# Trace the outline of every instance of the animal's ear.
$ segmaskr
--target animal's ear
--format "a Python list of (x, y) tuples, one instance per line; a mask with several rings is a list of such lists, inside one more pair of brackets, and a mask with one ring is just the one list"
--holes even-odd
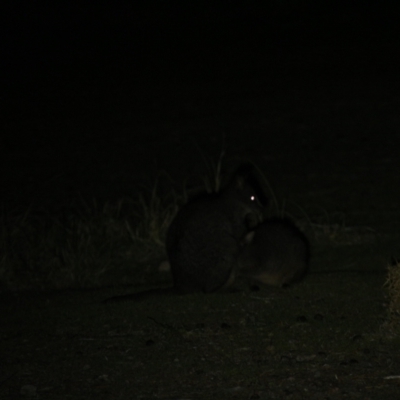
[(253, 185), (253, 184), (256, 180), (255, 173), (255, 169), (253, 165), (254, 164), (247, 163), (246, 164), (242, 164), (236, 171), (234, 174), (234, 180), (236, 188), (240, 190), (244, 188), (246, 184), (248, 184)]

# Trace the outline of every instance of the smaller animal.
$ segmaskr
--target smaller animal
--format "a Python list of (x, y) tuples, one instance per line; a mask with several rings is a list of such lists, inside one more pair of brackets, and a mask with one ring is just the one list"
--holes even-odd
[(309, 243), (306, 237), (296, 226), (293, 222), (285, 218), (275, 218), (273, 219), (268, 219), (259, 224), (253, 231), (246, 236), (244, 245), (238, 257), (239, 273), (267, 285), (282, 287), (299, 280), (306, 274), (308, 267), (310, 255)]

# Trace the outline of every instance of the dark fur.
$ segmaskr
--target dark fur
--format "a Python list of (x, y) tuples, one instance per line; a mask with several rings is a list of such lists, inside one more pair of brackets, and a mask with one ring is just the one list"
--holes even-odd
[(299, 280), (306, 274), (308, 268), (310, 253), (308, 240), (302, 232), (288, 219), (271, 219), (263, 222), (251, 233), (247, 237), (248, 244), (243, 247), (240, 253), (238, 260), (240, 267), (240, 273), (268, 285), (277, 286), (283, 286)]
[(243, 166), (236, 172), (231, 181), (219, 194), (207, 194), (185, 205), (178, 213), (167, 232), (166, 247), (176, 290), (181, 293), (198, 292), (213, 292), (230, 286), (235, 278), (237, 267), (237, 257), (245, 235), (258, 224), (262, 217), (262, 207), (259, 200), (261, 196), (250, 166)]

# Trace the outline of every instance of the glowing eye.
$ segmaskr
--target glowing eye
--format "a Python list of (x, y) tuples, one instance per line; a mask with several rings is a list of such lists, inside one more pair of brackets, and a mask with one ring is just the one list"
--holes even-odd
[(254, 196), (252, 196), (250, 197), (251, 201), (255, 201), (256, 199), (256, 197)]

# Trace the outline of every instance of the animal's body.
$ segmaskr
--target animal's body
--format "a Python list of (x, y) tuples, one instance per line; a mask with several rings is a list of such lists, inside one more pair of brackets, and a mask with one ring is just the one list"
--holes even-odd
[(252, 278), (264, 284), (275, 286), (284, 286), (301, 279), (307, 272), (310, 254), (308, 241), (304, 234), (288, 219), (269, 219), (259, 224), (254, 231), (249, 234), (246, 239), (248, 243), (244, 245), (238, 257), (238, 261), (241, 274)]
[(262, 207), (258, 198), (259, 192), (257, 184), (249, 166), (244, 166), (238, 170), (225, 188), (220, 193), (203, 195), (183, 206), (174, 219), (167, 233), (166, 246), (175, 288), (179, 293), (202, 292), (213, 292), (228, 287), (233, 283), (238, 267), (238, 256), (246, 234), (260, 222), (262, 217)]

